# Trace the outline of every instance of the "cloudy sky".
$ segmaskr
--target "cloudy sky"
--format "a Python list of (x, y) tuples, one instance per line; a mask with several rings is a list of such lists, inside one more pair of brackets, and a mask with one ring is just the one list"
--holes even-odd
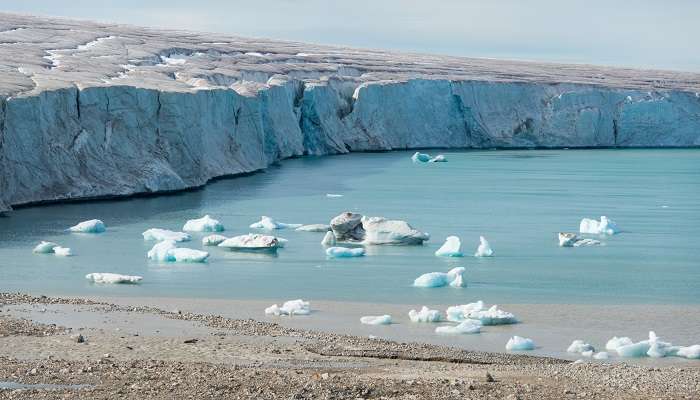
[(625, 1), (603, 0), (273, 0), (117, 0), (19, 0), (0, 2), (1, 11), (60, 16), (131, 24), (217, 32), (320, 43), (468, 56), (614, 65), (622, 66), (700, 71), (700, 0), (643, 0)]

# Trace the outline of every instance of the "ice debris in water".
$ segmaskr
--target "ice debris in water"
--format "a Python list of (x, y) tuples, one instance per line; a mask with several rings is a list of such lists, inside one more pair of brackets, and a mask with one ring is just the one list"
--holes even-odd
[(668, 356), (675, 356), (693, 359), (700, 358), (700, 345), (686, 346), (675, 346), (670, 343), (660, 340), (654, 331), (650, 331), (648, 340), (644, 340), (639, 342), (634, 342), (627, 337), (619, 338), (615, 337), (606, 343), (606, 349), (616, 351), (620, 357), (645, 357), (660, 358)]
[(581, 238), (574, 233), (562, 232), (558, 232), (559, 246), (562, 247), (581, 247), (588, 246), (601, 245), (602, 243), (598, 240), (587, 238)]
[(217, 234), (213, 234), (208, 236), (207, 236), (202, 239), (202, 244), (205, 246), (217, 246), (224, 241), (228, 239), (227, 237), (222, 235)]
[(260, 221), (254, 223), (250, 225), (250, 228), (255, 229), (276, 230), (278, 229), (297, 228), (303, 225), (301, 224), (290, 224), (286, 223), (278, 222), (267, 216), (262, 216)]
[(66, 247), (57, 246), (53, 248), (54, 254), (57, 256), (61, 256), (65, 257), (72, 256), (74, 255), (71, 249)]
[(392, 323), (392, 319), (391, 315), (383, 315), (379, 316), (364, 316), (360, 318), (360, 320), (362, 324), (373, 325), (387, 325)]
[(58, 247), (58, 244), (52, 242), (42, 241), (33, 249), (33, 253), (44, 254), (54, 253), (54, 248)]
[(357, 248), (335, 247), (329, 247), (326, 251), (327, 256), (334, 258), (338, 258), (359, 257), (365, 255), (365, 248)]
[(299, 231), (312, 232), (326, 232), (330, 231), (330, 225), (324, 224), (311, 224), (307, 225), (303, 225), (295, 229), (295, 230)]
[(605, 348), (609, 351), (617, 351), (618, 347), (628, 345), (633, 343), (631, 339), (628, 337), (617, 337), (615, 336), (607, 342)]
[(579, 230), (581, 233), (596, 234), (613, 235), (619, 233), (620, 231), (617, 225), (614, 221), (610, 220), (605, 216), (601, 216), (599, 221), (592, 219), (585, 218), (581, 220)]
[(164, 229), (156, 228), (152, 228), (147, 230), (142, 233), (144, 240), (153, 240), (157, 241), (172, 240), (176, 242), (181, 242), (190, 241), (192, 237), (188, 234), (183, 232), (176, 232)]
[(490, 246), (489, 243), (484, 236), (480, 236), (480, 243), (474, 255), (476, 257), (488, 257), (493, 256), (493, 251)]
[(590, 344), (586, 343), (582, 340), (574, 340), (571, 345), (567, 348), (567, 352), (572, 353), (577, 353), (581, 354), (585, 352), (591, 351), (595, 351), (594, 347)]
[(155, 261), (168, 262), (205, 262), (209, 256), (209, 252), (185, 248), (176, 248), (176, 242), (172, 240), (166, 240), (155, 244), (147, 254), (147, 258)]
[(429, 154), (422, 153), (418, 152), (415, 152), (412, 156), (411, 158), (414, 163), (422, 162), (426, 162), (430, 161), (431, 157)]
[(219, 221), (210, 217), (209, 215), (205, 215), (205, 216), (199, 219), (193, 219), (186, 221), (182, 229), (183, 231), (206, 232), (220, 232), (225, 230), (223, 224)]
[(121, 283), (132, 284), (140, 282), (143, 278), (140, 276), (136, 276), (124, 275), (113, 273), (90, 273), (85, 276), (85, 278), (94, 282), (94, 283), (113, 284), (119, 284)]
[(497, 305), (493, 305), (486, 310), (483, 301), (477, 301), (477, 302), (461, 305), (448, 307), (446, 311), (447, 319), (448, 321), (459, 322), (469, 319), (478, 320), (484, 325), (496, 325), (513, 324), (518, 323), (518, 321), (514, 314), (499, 309)]
[(593, 357), (594, 359), (601, 360), (609, 359), (609, 356), (608, 352), (599, 352), (593, 355)]
[(438, 155), (430, 159), (428, 162), (447, 162), (447, 160), (445, 156), (441, 154)]
[(506, 350), (511, 351), (521, 351), (534, 350), (535, 344), (533, 340), (531, 339), (518, 336), (514, 336), (509, 339), (506, 345)]
[(278, 248), (282, 247), (278, 238), (268, 235), (256, 234), (248, 233), (250, 234), (236, 236), (225, 240), (217, 245), (220, 247), (227, 248), (232, 250), (253, 251), (276, 251)]
[(465, 320), (455, 326), (441, 326), (436, 328), (435, 331), (436, 333), (445, 334), (474, 334), (479, 333), (482, 325), (479, 321), (475, 320)]
[(332, 231), (328, 231), (325, 235), (321, 242), (322, 246), (335, 246), (336, 244), (336, 239), (335, 235)]
[(278, 236), (276, 238), (279, 244), (279, 248), (285, 248), (289, 240)]
[(424, 274), (415, 279), (413, 285), (417, 287), (427, 287), (425, 288), (440, 287), (448, 285), (454, 287), (466, 287), (466, 282), (464, 277), (465, 267), (456, 267), (446, 273), (438, 272), (433, 272)]
[(412, 322), (438, 322), (442, 320), (441, 313), (437, 310), (432, 310), (425, 306), (423, 306), (419, 312), (413, 309), (409, 311), (408, 315)]
[(461, 243), (459, 237), (455, 236), (448, 236), (443, 244), (435, 253), (436, 256), (445, 257), (461, 257), (464, 255), (461, 251)]
[(364, 243), (371, 245), (419, 245), (429, 239), (430, 235), (415, 229), (406, 222), (401, 220), (389, 220), (383, 217), (369, 217), (363, 216), (361, 219), (362, 228), (364, 229)]
[(684, 357), (688, 359), (700, 359), (700, 345), (695, 345), (684, 347), (680, 347), (677, 351), (675, 356)]
[(265, 309), (265, 314), (268, 315), (282, 316), (287, 315), (291, 316), (296, 315), (306, 315), (310, 314), (310, 303), (301, 299), (286, 301), (280, 308), (276, 303)]
[(331, 198), (339, 198), (345, 196), (341, 194), (336, 194), (328, 193), (327, 192), (326, 197)]
[(73, 226), (68, 229), (70, 232), (83, 233), (100, 233), (105, 232), (106, 228), (103, 222), (97, 219), (92, 220), (84, 221), (77, 224), (77, 225)]

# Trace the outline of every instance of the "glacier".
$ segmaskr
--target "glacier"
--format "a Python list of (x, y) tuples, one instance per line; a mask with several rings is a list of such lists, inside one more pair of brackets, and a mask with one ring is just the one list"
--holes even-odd
[(402, 149), (446, 148), (465, 149), (506, 148), (684, 147), (700, 146), (700, 73), (651, 70), (426, 55), (317, 45), (205, 33), (188, 32), (0, 13), (0, 136), (0, 212), (15, 206), (65, 200), (100, 198), (182, 190), (202, 186), (214, 178), (254, 172), (288, 157)]

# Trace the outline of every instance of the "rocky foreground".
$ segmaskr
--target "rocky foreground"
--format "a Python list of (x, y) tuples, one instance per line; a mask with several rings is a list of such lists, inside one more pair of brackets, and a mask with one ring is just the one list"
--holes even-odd
[[(430, 345), (402, 343), (284, 328), (279, 325), (248, 320), (232, 320), (218, 316), (166, 311), (157, 308), (120, 306), (82, 299), (39, 298), (16, 294), (1, 294), (0, 302), (0, 387), (11, 382), (16, 388), (0, 390), (0, 398), (17, 399), (83, 398), (88, 399), (136, 398), (153, 399), (178, 398), (245, 398), (268, 399), (284, 398), (369, 399), (647, 399), (697, 399), (700, 392), (700, 368), (652, 368), (622, 364), (576, 363), (547, 358), (473, 352)], [(26, 312), (40, 313), (43, 318), (71, 317), (75, 325), (62, 327), (19, 319)], [(140, 322), (131, 329), (117, 329), (114, 324), (136, 319)], [(150, 325), (155, 331), (146, 334), (135, 327)], [(47, 388), (36, 387), (32, 384), (60, 385)]]

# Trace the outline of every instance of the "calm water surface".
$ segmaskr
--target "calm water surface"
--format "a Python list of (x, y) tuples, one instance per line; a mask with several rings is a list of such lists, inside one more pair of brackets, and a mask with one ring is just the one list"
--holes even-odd
[[(334, 157), (294, 159), (252, 176), (216, 181), (200, 191), (150, 198), (43, 206), (17, 210), (0, 219), (0, 290), (57, 295), (104, 295), (266, 299), (295, 298), (394, 303), (456, 304), (481, 299), (489, 303), (620, 303), (700, 304), (700, 149), (680, 150), (587, 150), (446, 152), (449, 163), (417, 165), (410, 162), (410, 153), (355, 154)], [(323, 233), (277, 231), (290, 242), (277, 256), (234, 253), (213, 247), (207, 264), (157, 264), (144, 257), (154, 242), (143, 242), (141, 232), (152, 227), (180, 230), (185, 220), (209, 214), (225, 223), (229, 237), (250, 232), (248, 225), (264, 214), (289, 223), (325, 223), (344, 210), (405, 220), (433, 236), (423, 247), (368, 247), (368, 256), (359, 259), (327, 260), (320, 244)], [(616, 221), (625, 232), (603, 240), (606, 246), (583, 248), (558, 248), (556, 232), (577, 230), (580, 218), (606, 215)], [(455, 266), (466, 266), (469, 288), (420, 289), (411, 287), (412, 280), (422, 273), (447, 270)], [(488, 237), (497, 257), (445, 259), (432, 255), (448, 234), (460, 236), (467, 255), (477, 248), (479, 234)], [(99, 286), (83, 280), (89, 272), (112, 272), (143, 275), (142, 285)], [(69, 258), (31, 254), (34, 244), (47, 239), (72, 248), (77, 256)], [(68, 234), (63, 230), (81, 220), (100, 218), (108, 225), (107, 233), (96, 235)], [(180, 245), (201, 249), (201, 234), (194, 234), (194, 240)], [(344, 194), (341, 198), (326, 198), (326, 193)]]

